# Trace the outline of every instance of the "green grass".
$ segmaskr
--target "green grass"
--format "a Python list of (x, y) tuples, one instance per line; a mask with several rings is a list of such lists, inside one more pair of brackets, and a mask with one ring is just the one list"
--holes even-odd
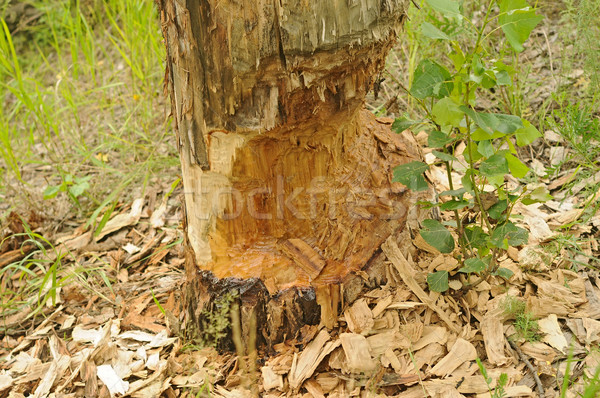
[[(57, 305), (60, 299), (60, 292), (62, 288), (74, 282), (83, 288), (110, 302), (112, 300), (102, 293), (103, 289), (112, 292), (111, 283), (105, 267), (91, 266), (78, 264), (67, 251), (60, 250), (40, 234), (33, 232), (25, 221), (22, 222), (25, 232), (13, 235), (0, 242), (0, 247), (7, 239), (16, 239), (21, 241), (20, 248), (25, 255), (19, 260), (0, 268), (0, 282), (2, 287), (0, 291), (0, 332), (6, 333), (19, 328), (28, 320), (42, 313), (45, 307), (53, 307)], [(23, 316), (18, 316), (19, 324), (7, 324), (9, 318), (24, 310)]]
[[(34, 25), (12, 37), (4, 23), (0, 32), (0, 94), (5, 105), (0, 113), (0, 162), (10, 171), (0, 177), (0, 192), (13, 199), (12, 206), (25, 202), (43, 204), (44, 209), (67, 199), (80, 215), (89, 216), (107, 208), (116, 200), (127, 200), (132, 193), (128, 186), (144, 188), (150, 179), (177, 168), (178, 162), (169, 126), (165, 121), (165, 105), (162, 89), (164, 51), (156, 9), (153, 2), (139, 2), (131, 0), (115, 0), (82, 4), (78, 1), (63, 0), (54, 2), (36, 1), (32, 4), (41, 15)], [(43, 201), (41, 195), (47, 187), (59, 186), (69, 180), (90, 177), (89, 186), (77, 197), (63, 189), (55, 199)], [(107, 203), (105, 199), (118, 187), (121, 193)]]

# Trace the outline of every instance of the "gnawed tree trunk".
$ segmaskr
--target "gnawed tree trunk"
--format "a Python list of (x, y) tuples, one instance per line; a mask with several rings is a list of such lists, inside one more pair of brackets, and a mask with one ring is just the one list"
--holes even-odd
[(352, 299), (369, 278), (385, 279), (382, 261), (369, 261), (386, 238), (403, 227), (414, 200), (401, 184), (392, 183), (392, 167), (418, 158), (416, 146), (390, 131), (389, 122), (377, 120), (373, 114), (363, 109), (365, 95), (384, 65), (385, 57), (401, 27), (407, 0), (206, 0), (202, 1), (160, 0), (161, 20), (168, 53), (166, 79), (170, 92), (183, 173), (186, 217), (186, 305), (189, 327), (198, 332), (206, 312), (228, 292), (237, 294), (241, 310), (242, 335), (249, 336), (248, 319), (254, 318), (259, 326), (258, 338), (272, 344), (293, 336), (303, 325), (321, 322), (330, 327), (336, 322), (339, 302)]

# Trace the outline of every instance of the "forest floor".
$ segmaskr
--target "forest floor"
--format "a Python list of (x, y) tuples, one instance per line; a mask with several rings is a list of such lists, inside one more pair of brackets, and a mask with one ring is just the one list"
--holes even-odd
[[(182, 332), (183, 239), (179, 164), (162, 90), (163, 52), (158, 21), (153, 5), (128, 0), (81, 1), (79, 12), (72, 12), (70, 0), (3, 9), (13, 35), (0, 34), (0, 85), (4, 106), (0, 112), (0, 291), (0, 397), (204, 397), (289, 396), (312, 397), (462, 397), (596, 396), (600, 390), (600, 211), (600, 122), (598, 109), (599, 71), (600, 13), (591, 12), (595, 0), (539, 2), (544, 17), (518, 61), (523, 74), (507, 105), (491, 97), (484, 107), (489, 110), (518, 111), (532, 121), (544, 135), (522, 153), (522, 159), (531, 169), (526, 182), (547, 188), (554, 198), (549, 202), (515, 208), (520, 224), (531, 232), (528, 244), (508, 251), (501, 264), (515, 273), (508, 281), (495, 276), (461, 296), (426, 291), (425, 277), (430, 270), (456, 270), (457, 261), (416, 239), (408, 252), (401, 252), (392, 238), (381, 246), (389, 283), (369, 289), (356, 301), (344, 307), (333, 330), (307, 325), (296, 338), (275, 346), (270, 352), (220, 353), (210, 344), (228, 327), (228, 307), (213, 315), (204, 341), (189, 341)], [(385, 119), (418, 112), (400, 87), (409, 87), (412, 70), (420, 58), (440, 50), (414, 33), (423, 17), (412, 8), (404, 37), (390, 55), (377, 96), (371, 94), (366, 107)], [(428, 176), (440, 192), (448, 188), (433, 165)], [(481, 4), (466, 1), (476, 16)], [(424, 160), (432, 162), (430, 151), (423, 145)], [(413, 131), (418, 141), (425, 133)]]

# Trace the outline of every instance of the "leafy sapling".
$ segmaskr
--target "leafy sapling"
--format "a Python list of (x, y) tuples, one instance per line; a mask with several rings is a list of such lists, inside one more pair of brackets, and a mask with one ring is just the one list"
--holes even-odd
[[(433, 12), (430, 21), (422, 23), (420, 32), (431, 39), (444, 41), (450, 50), (445, 61), (453, 66), (451, 70), (445, 68), (443, 60), (424, 59), (417, 65), (410, 89), (405, 89), (419, 105), (425, 115), (425, 119), (417, 122), (404, 118), (397, 118), (392, 127), (398, 132), (418, 123), (428, 131), (428, 145), (436, 159), (435, 165), (445, 169), (449, 189), (437, 194), (437, 200), (426, 205), (452, 212), (453, 220), (445, 222), (432, 219), (423, 221), (420, 233), (424, 240), (442, 253), (455, 253), (461, 265), (458, 272), (466, 276), (463, 280), (463, 289), (470, 288), (493, 275), (508, 279), (513, 275), (509, 269), (499, 267), (497, 259), (510, 247), (525, 244), (528, 240), (528, 231), (512, 223), (511, 215), (516, 202), (527, 204), (548, 200), (549, 195), (542, 189), (529, 190), (520, 184), (517, 188), (508, 185), (506, 174), (521, 180), (530, 170), (518, 157), (517, 147), (528, 145), (542, 135), (531, 123), (515, 115), (479, 111), (478, 99), (485, 90), (496, 90), (513, 84), (515, 68), (504, 63), (501, 57), (487, 48), (490, 37), (502, 31), (506, 40), (507, 51), (515, 54), (524, 50), (523, 44), (541, 19), (525, 0), (491, 0), (481, 21), (476, 25), (462, 15), (458, 2), (451, 0), (424, 0)], [(395, 167), (393, 179), (416, 191), (427, 190), (429, 186), (424, 176), (431, 166), (423, 162), (415, 161)], [(430, 290), (441, 292), (449, 289), (449, 271), (438, 271), (427, 277)], [(461, 46), (456, 31), (472, 33), (473, 42)], [(458, 165), (464, 172), (458, 187), (453, 178)], [(456, 150), (461, 146), (465, 147), (461, 154)]]
[(44, 191), (44, 199), (51, 199), (57, 196), (61, 192), (66, 193), (71, 200), (78, 206), (80, 206), (79, 200), (78, 198), (83, 195), (89, 188), (89, 181), (91, 176), (80, 177), (67, 174), (61, 179), (63, 181), (59, 184), (54, 186), (48, 185)]

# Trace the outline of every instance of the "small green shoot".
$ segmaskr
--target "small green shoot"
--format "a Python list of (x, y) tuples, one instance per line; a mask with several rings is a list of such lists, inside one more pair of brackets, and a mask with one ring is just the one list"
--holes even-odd
[(525, 302), (513, 296), (507, 296), (501, 303), (505, 314), (515, 319), (514, 320), (513, 324), (519, 338), (529, 342), (535, 342), (540, 340), (539, 326), (533, 314), (527, 310)]
[(162, 314), (166, 316), (166, 313), (164, 309), (154, 294), (153, 289), (150, 289), (153, 300), (155, 304), (161, 312)]
[(44, 199), (50, 199), (56, 197), (61, 191), (67, 194), (69, 198), (79, 206), (79, 202), (78, 197), (83, 196), (90, 186), (89, 181), (91, 176), (80, 177), (69, 174), (66, 174), (59, 185), (49, 186), (44, 190)]
[(476, 358), (476, 362), (488, 388), (491, 398), (501, 398), (506, 396), (505, 388), (508, 381), (508, 377), (506, 373), (501, 373), (496, 384), (496, 388), (492, 388), (493, 379), (489, 377), (487, 371), (485, 367), (479, 358)]

